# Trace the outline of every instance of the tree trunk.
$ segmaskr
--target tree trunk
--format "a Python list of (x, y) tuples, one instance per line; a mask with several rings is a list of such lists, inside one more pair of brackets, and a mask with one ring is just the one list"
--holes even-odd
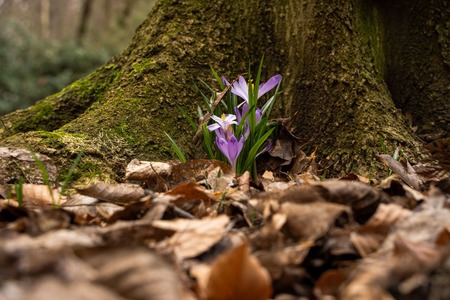
[(282, 93), (275, 114), (284, 117), (292, 116), (296, 135), (309, 140), (310, 149), (318, 148), (319, 157), (329, 175), (353, 171), (369, 176), (376, 176), (382, 167), (375, 157), (386, 149), (391, 154), (399, 146), (410, 160), (416, 161), (422, 157), (421, 145), (399, 109), (412, 114), (414, 124), (422, 132), (448, 132), (449, 114), (448, 88), (449, 80), (448, 20), (450, 16), (446, 1), (394, 1), (359, 0), (330, 2), (325, 0), (277, 1), (204, 1), (161, 0), (138, 29), (130, 46), (123, 52), (94, 73), (28, 109), (12, 113), (3, 118), (2, 145), (24, 145), (55, 158), (59, 165), (67, 167), (79, 149), (85, 149), (87, 155), (81, 168), (83, 177), (109, 176), (116, 181), (122, 175), (124, 164), (134, 157), (147, 160), (161, 160), (175, 157), (163, 132), (167, 130), (190, 156), (199, 156), (201, 151), (192, 145), (192, 131), (174, 105), (179, 104), (194, 115), (197, 105), (201, 104), (199, 78), (213, 84), (209, 65), (230, 79), (248, 70), (248, 63), (257, 64), (265, 52), (264, 78), (279, 73), (283, 75)]
[(85, 0), (83, 3), (81, 11), (80, 22), (78, 28), (76, 37), (77, 43), (78, 45), (82, 45), (88, 27), (89, 21), (91, 15), (92, 7), (93, 2), (90, 0)]

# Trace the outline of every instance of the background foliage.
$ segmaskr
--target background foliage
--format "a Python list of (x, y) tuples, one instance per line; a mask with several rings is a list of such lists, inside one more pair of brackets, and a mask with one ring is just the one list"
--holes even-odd
[(77, 45), (71, 42), (62, 42), (54, 40), (44, 40), (37, 37), (17, 23), (10, 21), (7, 26), (8, 30), (0, 31), (0, 65), (2, 66), (0, 74), (0, 114), (4, 114), (14, 110), (32, 105), (35, 101), (58, 91), (73, 81), (85, 75), (106, 61), (112, 54), (106, 49), (95, 49)]
[[(122, 50), (129, 42), (135, 29), (145, 18), (155, 1), (136, 0), (128, 1), (71, 0), (64, 5), (50, 0), (39, 0), (26, 6), (11, 0), (5, 0), (0, 5), (0, 115), (32, 105), (34, 102), (58, 91), (72, 82), (90, 73)], [(48, 2), (49, 10), (48, 14), (50, 19), (45, 30), (42, 23), (43, 5), (44, 1)], [(83, 8), (89, 4), (89, 14), (83, 14)], [(104, 12), (109, 9), (108, 15)]]

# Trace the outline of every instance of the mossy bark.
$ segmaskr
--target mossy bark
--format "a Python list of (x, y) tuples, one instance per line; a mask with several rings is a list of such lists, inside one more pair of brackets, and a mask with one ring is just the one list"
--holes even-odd
[[(354, 171), (368, 175), (375, 175), (381, 169), (375, 157), (385, 144), (390, 152), (399, 145), (411, 159), (418, 159), (421, 153), (419, 144), (402, 115), (396, 107), (386, 80), (392, 70), (391, 41), (390, 26), (394, 24), (383, 1), (360, 0), (346, 1), (273, 1), (268, 4), (262, 1), (203, 1), (161, 0), (138, 29), (129, 47), (99, 70), (30, 108), (3, 117), (2, 145), (25, 146), (53, 157), (64, 170), (79, 150), (85, 149), (87, 155), (85, 161), (92, 173), (119, 180), (123, 174), (124, 166), (131, 158), (150, 160), (162, 160), (174, 157), (163, 131), (168, 131), (191, 157), (202, 155), (201, 151), (192, 145), (192, 132), (182, 115), (176, 110), (176, 103), (194, 115), (197, 106), (201, 103), (199, 78), (213, 84), (210, 65), (230, 79), (248, 70), (248, 63), (257, 64), (265, 52), (264, 76), (280, 73), (284, 75), (283, 90), (276, 112), (280, 116), (292, 116), (296, 134), (311, 141), (311, 148), (319, 146), (318, 153), (331, 173)], [(448, 76), (448, 69), (438, 69), (436, 76)], [(87, 177), (87, 171), (81, 167), (79, 176)]]

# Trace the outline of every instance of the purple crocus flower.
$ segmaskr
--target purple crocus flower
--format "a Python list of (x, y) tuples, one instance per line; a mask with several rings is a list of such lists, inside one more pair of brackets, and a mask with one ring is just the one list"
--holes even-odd
[[(248, 110), (248, 103), (244, 102), (242, 106), (242, 110), (240, 111), (238, 107), (235, 107), (234, 110), (236, 114), (238, 124), (240, 122), (243, 117), (247, 114)], [(262, 112), (261, 109), (257, 108), (255, 112), (256, 114), (256, 123), (260, 123), (259, 122), (262, 116)]]
[[(233, 85), (231, 89), (231, 92), (245, 100), (248, 104), (249, 99), (248, 98), (248, 85), (244, 77), (240, 76), (238, 80)], [(259, 85), (258, 95), (258, 99), (269, 91), (276, 87), (283, 77), (279, 74), (272, 77), (266, 82)], [(225, 82), (227, 80), (223, 78), (221, 79)], [(226, 84), (229, 85), (228, 81)]]
[(219, 149), (225, 156), (229, 160), (231, 167), (232, 165), (233, 170), (235, 170), (236, 164), (237, 159), (243, 147), (244, 143), (244, 138), (245, 137), (241, 136), (238, 141), (234, 135), (231, 135), (228, 140), (226, 140), (217, 136), (216, 137), (216, 144)]
[[(242, 106), (242, 110), (240, 111), (238, 107), (235, 107), (234, 109), (237, 119), (238, 125), (242, 119), (248, 111), (248, 103), (246, 102), (244, 102)], [(255, 112), (256, 116), (256, 124), (258, 124), (261, 119), (262, 115), (262, 113), (261, 109), (257, 108)], [(249, 126), (248, 119), (247, 119), (245, 124), (244, 137), (246, 139), (248, 138), (249, 134)]]
[(228, 114), (228, 115), (223, 114), (221, 118), (218, 117), (214, 115), (210, 117), (217, 123), (215, 123), (207, 126), (208, 131), (216, 131), (216, 136), (217, 136), (226, 140), (230, 138), (230, 137), (233, 133), (231, 124), (232, 125), (233, 124), (237, 125), (236, 116), (232, 114)]

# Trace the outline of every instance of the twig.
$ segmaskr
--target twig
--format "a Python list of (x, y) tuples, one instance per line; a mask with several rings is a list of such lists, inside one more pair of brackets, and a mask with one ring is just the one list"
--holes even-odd
[(232, 81), (230, 85), (229, 85), (221, 92), (220, 93), (216, 93), (216, 97), (217, 97), (211, 106), (211, 112), (207, 112), (204, 116), (199, 119), (199, 124), (198, 129), (196, 133), (193, 138), (193, 141), (196, 146), (199, 146), (201, 142), (203, 136), (202, 135), (202, 126), (203, 124), (208, 122), (213, 114), (215, 109), (219, 104), (228, 91), (230, 90), (233, 85), (238, 79), (239, 77), (238, 78)]

